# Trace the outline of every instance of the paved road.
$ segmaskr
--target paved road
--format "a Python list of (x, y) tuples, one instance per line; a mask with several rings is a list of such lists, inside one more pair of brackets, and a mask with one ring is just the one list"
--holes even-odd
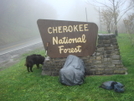
[(16, 62), (17, 62), (18, 59), (17, 58), (21, 57), (19, 56), (25, 53), (33, 50), (39, 48), (44, 49), (43, 46), (43, 44), (41, 38), (37, 38), (35, 39), (24, 41), (17, 43), (4, 46), (0, 46), (0, 70), (2, 66), (3, 67), (7, 67), (7, 66)]
[(41, 43), (43, 41), (39, 38), (31, 40), (29, 40), (21, 41), (17, 43), (9, 44), (2, 46), (0, 46), (0, 56), (7, 53), (12, 52), (16, 50), (23, 49), (23, 48), (31, 46), (37, 44)]

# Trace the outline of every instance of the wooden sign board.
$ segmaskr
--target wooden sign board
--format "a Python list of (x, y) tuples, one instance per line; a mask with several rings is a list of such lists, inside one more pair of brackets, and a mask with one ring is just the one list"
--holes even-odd
[(98, 31), (98, 28), (96, 24), (95, 23), (85, 22), (67, 21), (55, 20), (51, 20), (39, 19), (37, 22), (38, 26), (41, 36), (45, 49), (47, 49), (47, 53), (49, 57), (55, 58), (60, 57), (66, 57), (71, 54), (78, 56), (85, 56), (92, 55), (94, 52), (96, 48), (96, 43)]

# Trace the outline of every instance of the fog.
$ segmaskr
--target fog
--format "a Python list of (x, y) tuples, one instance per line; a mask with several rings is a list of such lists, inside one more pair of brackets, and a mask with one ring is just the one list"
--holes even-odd
[(39, 50), (43, 48), (43, 45), (40, 34), (38, 29), (37, 22), (38, 19), (48, 19), (61, 20), (80, 21), (85, 21), (98, 23), (98, 14), (95, 10), (93, 6), (88, 4), (83, 0), (0, 0), (0, 63), (1, 67), (13, 64), (15, 61), (20, 59), (20, 55), (38, 48)]
[[(98, 23), (98, 14), (92, 5), (87, 4), (84, 0), (0, 0), (0, 45), (3, 45), (7, 43), (11, 43), (13, 41), (18, 41), (18, 40), (30, 38), (40, 36), (37, 25), (37, 20), (40, 19), (50, 19), (61, 20), (80, 21), (85, 21)], [(86, 17), (87, 15), (87, 19)]]
[(43, 1), (43, 0), (11, 0), (1, 0), (0, 3), (0, 17), (1, 15), (0, 22), (0, 34), (8, 34), (6, 35), (15, 34), (22, 34), (26, 35), (31, 34), (37, 34), (37, 25), (36, 23), (37, 19), (41, 18), (46, 19), (55, 19), (57, 18), (57, 14), (55, 10), (49, 5), (44, 2)]
[[(98, 22), (98, 13), (94, 8), (93, 6), (88, 3), (84, 0), (55, 0), (56, 1), (58, 2), (51, 2), (54, 1), (54, 0), (49, 0), (49, 4), (53, 6), (55, 9), (57, 13), (57, 19), (61, 20), (65, 20), (78, 21), (85, 21), (94, 22)], [(86, 14), (88, 18), (87, 20), (86, 18)]]
[[(106, 27), (104, 24), (100, 23), (100, 19), (99, 13), (97, 9), (100, 9), (100, 5), (99, 5), (96, 3), (90, 2), (95, 0), (0, 0), (0, 55), (4, 53), (6, 53), (12, 50), (18, 49), (17, 46), (21, 46), (20, 50), (23, 47), (28, 46), (34, 43), (39, 42), (37, 43), (42, 42), (40, 34), (38, 29), (37, 22), (38, 19), (48, 19), (59, 20), (76, 21), (93, 22), (97, 24), (99, 28), (99, 31), (106, 31)], [(118, 25), (118, 29), (123, 33), (125, 32), (125, 28), (122, 20)], [(39, 47), (36, 43), (35, 46)], [(7, 55), (8, 59), (9, 58), (11, 57)], [(133, 11), (133, 9), (131, 13), (130, 11), (130, 15)], [(100, 0), (100, 1), (104, 1), (105, 0)], [(37, 40), (36, 42), (34, 41)], [(43, 47), (42, 43), (41, 44)]]
[[(40, 34), (37, 25), (37, 20), (40, 19), (46, 19), (63, 20), (78, 21), (82, 21), (93, 22), (97, 24), (99, 28), (99, 31), (103, 26), (104, 28), (102, 29), (106, 31), (104, 25), (100, 24), (99, 17), (99, 12), (96, 10), (101, 8), (100, 5), (95, 2), (92, 2), (95, 0), (0, 0), (0, 45), (2, 45), (8, 42), (17, 41), (21, 39), (25, 39), (33, 37), (40, 37)], [(121, 23), (119, 27), (120, 30), (124, 29), (124, 27), (122, 28), (123, 23), (121, 21)], [(102, 1), (99, 1), (104, 3), (104, 1), (106, 2), (106, 0), (100, 0)]]

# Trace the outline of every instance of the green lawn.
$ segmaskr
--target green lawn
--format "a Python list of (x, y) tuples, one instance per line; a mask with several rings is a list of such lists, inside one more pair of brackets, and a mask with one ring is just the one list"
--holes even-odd
[[(9, 68), (7, 68), (2, 71), (0, 71), (0, 101), (134, 101), (134, 73), (134, 47), (131, 47), (127, 34), (119, 34), (119, 36), (117, 37), (124, 66), (128, 69), (128, 75), (122, 75), (102, 76), (88, 76), (85, 78), (85, 82), (83, 85), (79, 86), (65, 86), (60, 84), (58, 80), (58, 76), (53, 77), (51, 76), (41, 76), (41, 69), (37, 69), (35, 65), (33, 69), (34, 73), (28, 73), (25, 66), (24, 66), (26, 54), (22, 55), (20, 62), (14, 65)], [(112, 90), (106, 90), (98, 87), (102, 84), (101, 83), (106, 81), (110, 81), (111, 80), (120, 82), (125, 85), (125, 92), (123, 93), (117, 93)], [(29, 54), (36, 53), (44, 54), (44, 51), (38, 50), (36, 50)]]

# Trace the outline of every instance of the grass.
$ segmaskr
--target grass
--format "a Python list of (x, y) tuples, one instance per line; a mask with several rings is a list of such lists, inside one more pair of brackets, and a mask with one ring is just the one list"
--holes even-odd
[[(37, 53), (44, 55), (44, 51), (40, 50), (33, 51), (33, 52), (22, 55), (20, 62), (14, 65), (9, 68), (5, 69), (2, 71), (0, 71), (0, 101), (134, 101), (134, 96), (133, 98), (134, 92), (134, 78), (133, 80), (134, 74), (134, 67), (133, 69), (134, 63), (133, 61), (134, 57), (134, 47), (131, 47), (130, 41), (128, 38), (127, 34), (119, 34), (119, 36), (117, 37), (119, 45), (123, 63), (126, 68), (128, 68), (128, 75), (121, 75), (101, 76), (87, 76), (85, 79), (85, 83), (80, 86), (65, 86), (59, 83), (59, 77), (57, 76), (42, 76), (41, 73), (41, 69), (37, 69), (35, 65), (33, 69), (34, 73), (28, 73), (25, 66), (24, 67), (25, 58), (28, 54)], [(101, 83), (106, 81), (110, 81), (111, 80), (120, 82), (125, 85), (125, 92), (123, 93), (117, 93), (112, 90), (106, 90), (98, 87), (102, 84)]]

